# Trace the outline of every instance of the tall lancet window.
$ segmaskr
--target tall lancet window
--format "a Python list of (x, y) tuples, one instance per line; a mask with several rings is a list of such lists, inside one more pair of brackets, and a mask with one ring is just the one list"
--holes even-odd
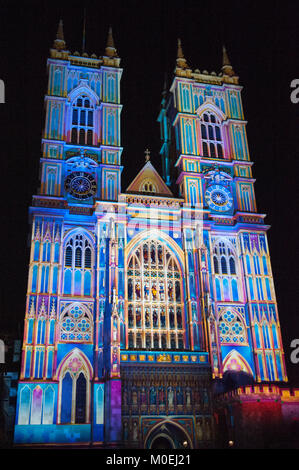
[(240, 299), (238, 281), (238, 271), (237, 258), (234, 250), (230, 243), (225, 243), (227, 242), (222, 240), (215, 243), (213, 249), (213, 268), (215, 276), (215, 280), (216, 300), (221, 301), (239, 301)]
[(90, 374), (86, 363), (80, 355), (74, 352), (64, 366), (60, 374), (59, 381), (59, 398), (60, 402), (58, 422), (62, 424), (81, 424), (89, 421), (90, 380)]
[(177, 260), (165, 245), (156, 240), (149, 240), (140, 244), (129, 259), (128, 270), (127, 288), (128, 308), (127, 312), (128, 338), (128, 348), (152, 350), (159, 349), (185, 349), (185, 332), (183, 298), (183, 285), (181, 272)]
[(83, 233), (78, 233), (68, 239), (65, 245), (64, 252), (64, 263), (63, 286), (63, 293), (68, 295), (83, 296), (91, 296), (93, 289), (92, 280), (93, 282), (93, 273), (94, 255), (92, 243), (88, 237)]
[(72, 107), (71, 136), (71, 141), (73, 144), (86, 145), (93, 145), (93, 138), (94, 116), (94, 109), (90, 100), (87, 95), (82, 95), (76, 99), (73, 103)]
[(222, 136), (221, 123), (219, 119), (212, 113), (206, 111), (201, 117), (201, 122), (200, 127), (201, 131), (202, 147), (203, 156), (211, 158), (224, 158), (223, 151), (223, 141)]

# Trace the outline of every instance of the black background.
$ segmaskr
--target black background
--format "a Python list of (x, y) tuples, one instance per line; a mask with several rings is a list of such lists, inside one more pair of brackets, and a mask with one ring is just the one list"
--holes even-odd
[(56, 35), (59, 18), (63, 18), (65, 40), (70, 51), (82, 51), (83, 10), (86, 6), (86, 52), (100, 55), (104, 53), (108, 28), (112, 24), (114, 38), (124, 71), (121, 84), (123, 165), (122, 186), (123, 192), (144, 163), (144, 149), (149, 146), (153, 165), (161, 172), (159, 127), (157, 121), (165, 72), (171, 82), (176, 56), (177, 38), (181, 37), (185, 56), (191, 68), (219, 72), (222, 64), (222, 43), (226, 45), (232, 64), (244, 88), (242, 96), (253, 168), (258, 212), (267, 214), (266, 222), (272, 226), (268, 236), (288, 370), (291, 383), (299, 385), (299, 365), (289, 364), (291, 339), (299, 338), (298, 304), (298, 221), (297, 202), (298, 180), (298, 126), (299, 104), (291, 104), (290, 97), (292, 80), (299, 77), (298, 31), (299, 7), (296, 1), (187, 1), (106, 1), (58, 2), (54, 1), (0, 2), (0, 78), (4, 80), (6, 89), (5, 104), (0, 104), (1, 212), (2, 243), (1, 268), (2, 273), (0, 323), (2, 331), (16, 331), (23, 328), (28, 264), (28, 211), (32, 194), (38, 194), (39, 163), (44, 114), (43, 103), (47, 80), (46, 60)]

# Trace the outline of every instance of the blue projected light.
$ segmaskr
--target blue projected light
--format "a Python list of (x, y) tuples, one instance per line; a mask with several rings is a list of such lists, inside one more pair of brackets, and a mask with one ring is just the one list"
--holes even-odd
[(205, 193), (205, 198), (208, 205), (211, 209), (216, 211), (225, 212), (232, 208), (233, 203), (233, 199), (230, 191), (226, 187), (216, 184), (215, 184), (208, 187)]

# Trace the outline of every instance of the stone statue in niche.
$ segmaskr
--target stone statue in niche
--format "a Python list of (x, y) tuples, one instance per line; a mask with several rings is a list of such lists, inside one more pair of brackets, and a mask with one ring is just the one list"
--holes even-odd
[(164, 389), (161, 385), (159, 388), (159, 404), (164, 404)]
[(187, 406), (191, 406), (191, 393), (189, 389), (187, 389), (186, 392), (186, 404)]
[(137, 421), (135, 421), (133, 422), (133, 426), (132, 437), (133, 441), (137, 441), (138, 439), (138, 426)]
[(137, 405), (137, 391), (134, 389), (132, 392), (132, 403), (133, 405)]
[(174, 392), (171, 386), (168, 389), (168, 405), (171, 409), (174, 405)]
[(208, 394), (206, 389), (203, 389), (203, 408), (206, 409), (208, 408), (209, 404), (209, 399)]
[(156, 404), (156, 392), (155, 387), (151, 387), (150, 392), (150, 403), (151, 405)]
[(129, 432), (128, 425), (127, 421), (124, 421), (123, 426), (123, 437), (124, 441), (127, 441), (128, 439), (128, 434)]
[(183, 393), (181, 387), (179, 387), (181, 386), (177, 387), (177, 391), (176, 395), (177, 399), (177, 404), (179, 405), (183, 405)]
[(203, 432), (202, 423), (200, 419), (198, 419), (196, 423), (196, 432), (197, 440), (200, 441), (203, 439)]
[(206, 440), (210, 440), (211, 438), (211, 424), (209, 419), (206, 419), (205, 424), (205, 432)]
[(145, 387), (142, 387), (141, 390), (140, 395), (140, 399), (141, 405), (145, 405), (147, 401), (146, 398), (146, 391)]

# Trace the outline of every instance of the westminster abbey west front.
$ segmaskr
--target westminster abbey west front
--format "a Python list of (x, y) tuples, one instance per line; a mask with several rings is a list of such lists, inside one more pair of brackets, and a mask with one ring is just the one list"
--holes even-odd
[[(121, 186), (121, 159), (120, 120), (121, 110), (120, 83), (122, 71), (110, 28), (104, 56), (71, 53), (67, 48), (61, 20), (48, 61), (48, 84), (45, 97), (46, 112), (40, 162), (41, 186), (29, 209), (32, 231), (21, 369), (19, 378), (14, 441), (17, 446), (83, 446), (175, 449), (208, 448), (246, 443), (250, 431), (257, 436), (255, 423), (267, 415), (270, 423), (281, 415), (282, 393), (278, 383), (287, 381), (277, 307), (264, 216), (257, 212), (251, 163), (249, 156), (239, 80), (223, 47), (223, 64), (219, 74), (190, 69), (178, 40), (176, 65), (170, 90), (164, 90), (160, 113), (162, 176), (151, 164), (149, 151), (137, 156), (141, 169), (125, 191)], [(215, 395), (227, 390), (226, 383), (234, 384), (235, 392)], [(289, 391), (288, 402), (299, 399)]]

